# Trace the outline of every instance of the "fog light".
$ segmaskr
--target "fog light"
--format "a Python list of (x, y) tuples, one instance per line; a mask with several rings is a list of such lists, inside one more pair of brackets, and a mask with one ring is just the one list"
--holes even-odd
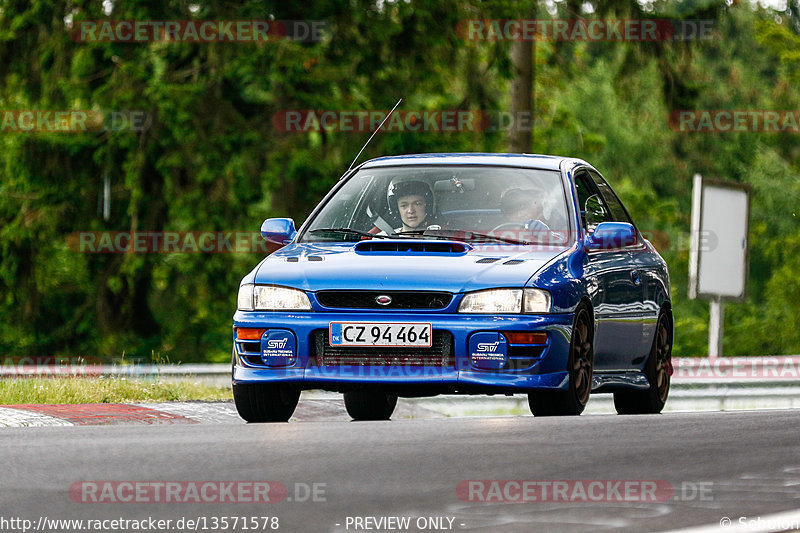
[(514, 344), (546, 344), (547, 340), (547, 333), (541, 332), (503, 332), (509, 343)]
[(250, 328), (237, 328), (237, 338), (241, 340), (260, 340), (266, 329)]

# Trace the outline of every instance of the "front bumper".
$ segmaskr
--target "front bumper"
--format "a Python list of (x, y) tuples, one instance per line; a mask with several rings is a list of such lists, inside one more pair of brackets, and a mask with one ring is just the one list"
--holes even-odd
[[(396, 390), (401, 395), (450, 392), (455, 393), (520, 392), (536, 389), (565, 389), (569, 383), (566, 370), (573, 318), (573, 314), (527, 315), (489, 315), (404, 312), (390, 313), (363, 312), (353, 313), (236, 311), (233, 322), (234, 356), (233, 380), (235, 384), (265, 382), (292, 384), (301, 388), (343, 391), (366, 386), (378, 386)], [(330, 322), (343, 320), (357, 322), (431, 322), (433, 332), (448, 339), (450, 353), (439, 364), (404, 363), (400, 360), (394, 363), (370, 364), (368, 357), (357, 364), (331, 364), (320, 357), (321, 341), (327, 334)], [(502, 369), (486, 369), (475, 363), (470, 354), (470, 340), (474, 334), (489, 332), (542, 332), (547, 334), (547, 342), (528, 345), (508, 343), (506, 360)], [(268, 366), (266, 357), (262, 360), (259, 341), (243, 341), (237, 338), (237, 328), (267, 329), (264, 339), (272, 331), (291, 332), (293, 356), (284, 358), (277, 366)], [(380, 354), (381, 348), (368, 348)]]

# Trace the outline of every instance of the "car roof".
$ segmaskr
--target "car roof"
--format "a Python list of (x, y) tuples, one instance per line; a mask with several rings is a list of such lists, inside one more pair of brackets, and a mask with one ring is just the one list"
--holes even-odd
[(551, 155), (504, 153), (425, 153), (382, 157), (370, 160), (362, 164), (359, 168), (370, 168), (401, 165), (485, 165), (508, 166), (554, 170), (560, 170), (562, 163), (567, 162), (567, 168), (586, 163), (579, 159)]

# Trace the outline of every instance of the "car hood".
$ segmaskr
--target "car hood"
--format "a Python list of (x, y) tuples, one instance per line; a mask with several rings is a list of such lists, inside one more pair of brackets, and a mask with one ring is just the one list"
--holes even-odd
[[(438, 241), (381, 241), (373, 240), (356, 243), (308, 243), (290, 244), (266, 258), (254, 272), (250, 282), (288, 286), (310, 291), (327, 289), (374, 290), (441, 290), (455, 293), (495, 287), (521, 287), (552, 258), (566, 250), (566, 247), (548, 247), (481, 245), (470, 246), (460, 242)], [(368, 243), (378, 243), (381, 249), (373, 250)], [(448, 242), (452, 247), (452, 251), (442, 252)], [(396, 244), (397, 250), (387, 250)]]

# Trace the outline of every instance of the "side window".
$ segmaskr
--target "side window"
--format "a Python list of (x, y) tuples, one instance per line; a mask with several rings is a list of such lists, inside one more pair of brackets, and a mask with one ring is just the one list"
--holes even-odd
[(575, 179), (577, 193), (582, 222), (585, 229), (592, 232), (599, 223), (613, 220), (611, 213), (604, 199), (599, 193), (598, 189), (588, 173), (584, 171), (579, 171)]
[(625, 210), (620, 200), (602, 177), (598, 174), (594, 172), (590, 172), (592, 178), (610, 211), (612, 221), (629, 223), (634, 224)]
[(587, 176), (585, 173), (581, 173), (576, 176), (575, 180), (578, 199), (579, 208), (583, 216), (585, 208), (586, 201), (592, 193), (589, 188), (587, 182), (589, 181)]
[(375, 178), (369, 175), (356, 176), (346, 183), (338, 194), (336, 202), (331, 201), (315, 223), (315, 227), (345, 227), (366, 230), (372, 227), (365, 211), (369, 209), (368, 205), (363, 207), (364, 204), (368, 204), (369, 196), (366, 192), (371, 188), (374, 189)]

